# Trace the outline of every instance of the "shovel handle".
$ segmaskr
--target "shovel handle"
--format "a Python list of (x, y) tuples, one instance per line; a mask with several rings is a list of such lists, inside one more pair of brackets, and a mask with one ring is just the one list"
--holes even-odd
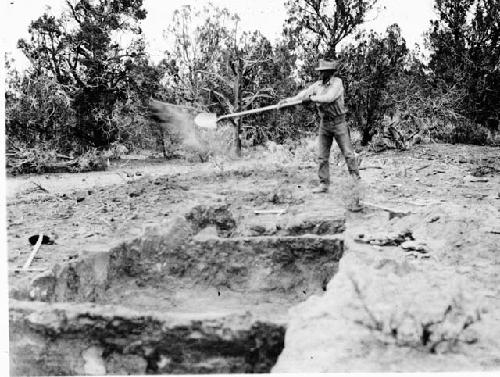
[[(241, 112), (224, 115), (217, 118), (217, 121), (224, 119), (237, 117), (243, 115), (254, 114), (263, 112), (276, 109), (278, 108), (278, 104), (274, 104), (276, 105), (272, 105), (261, 108), (243, 111)], [(294, 101), (282, 104), (280, 107), (285, 107), (297, 105), (302, 103), (302, 100), (298, 100)]]

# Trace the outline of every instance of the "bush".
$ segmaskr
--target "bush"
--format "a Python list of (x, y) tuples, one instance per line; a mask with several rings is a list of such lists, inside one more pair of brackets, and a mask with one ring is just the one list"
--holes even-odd
[(7, 153), (7, 173), (13, 175), (36, 173), (36, 174), (49, 173), (74, 172), (83, 172), (99, 170), (105, 170), (107, 166), (107, 162), (103, 155), (95, 149), (90, 150), (77, 157), (63, 155), (50, 148), (45, 148), (38, 145), (34, 147), (28, 148), (19, 145), (15, 147), (11, 147), (11, 151)]
[(488, 134), (488, 130), (481, 125), (468, 120), (464, 120), (456, 123), (453, 127), (451, 132), (444, 134), (444, 140), (454, 144), (457, 143), (469, 144), (478, 145), (485, 145), (489, 143)]

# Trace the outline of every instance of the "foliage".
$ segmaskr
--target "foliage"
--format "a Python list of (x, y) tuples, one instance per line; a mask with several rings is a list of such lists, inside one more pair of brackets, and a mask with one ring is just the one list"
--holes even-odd
[(313, 68), (316, 64), (319, 57), (327, 59), (336, 58), (336, 50), (338, 45), (344, 38), (353, 33), (356, 27), (364, 22), (367, 12), (375, 6), (377, 0), (287, 0), (286, 5), (288, 16), (285, 23), (284, 32), (287, 37), (294, 41), (299, 51), (299, 55), (305, 64), (302, 75), (307, 81), (314, 77)]
[(390, 107), (390, 90), (399, 85), (399, 81), (403, 71), (408, 51), (405, 41), (402, 37), (399, 25), (393, 24), (387, 30), (384, 37), (372, 31), (368, 33), (359, 33), (356, 37), (358, 44), (350, 44), (342, 50), (339, 59), (343, 64), (343, 68), (340, 74), (344, 79), (347, 95), (347, 104), (356, 126), (362, 133), (362, 145), (367, 145), (375, 133), (380, 129), (383, 117)]
[(487, 125), (492, 119), (497, 121), (493, 123), (498, 127), (498, 116), (500, 108), (500, 3), (496, 0), (470, 0), (457, 2), (450, 0), (435, 0), (435, 9), (439, 18), (431, 22), (431, 30), (428, 36), (428, 43), (432, 53), (429, 66), (435, 75), (438, 82), (442, 82), (450, 86), (456, 86), (466, 92), (462, 102), (454, 110), (474, 121)]
[(54, 79), (46, 76), (37, 76), (27, 75), (21, 76), (11, 76), (10, 88), (6, 92), (6, 106), (5, 119), (7, 143), (22, 141), (28, 147), (33, 147), (37, 144), (43, 144), (56, 148), (65, 153), (73, 149), (74, 145), (72, 141), (74, 129), (71, 125), (75, 124), (75, 113), (71, 106), (71, 99), (60, 84)]
[[(74, 118), (65, 126), (70, 128), (72, 138), (84, 148), (91, 146), (98, 147), (105, 147), (120, 138), (129, 136), (122, 125), (122, 120), (129, 117), (130, 112), (122, 104), (134, 102), (136, 107), (141, 107), (141, 113), (147, 100), (156, 87), (159, 76), (159, 70), (149, 64), (145, 52), (145, 45), (143, 39), (135, 38), (125, 49), (115, 40), (117, 35), (126, 35), (139, 36), (141, 31), (137, 23), (145, 18), (146, 13), (142, 6), (142, 0), (130, 0), (126, 1), (66, 0), (67, 10), (61, 17), (45, 14), (31, 23), (29, 30), (31, 37), (29, 41), (21, 39), (18, 44), (33, 65), (29, 75), (31, 79), (54, 82), (69, 101)], [(23, 123), (22, 119), (17, 123)]]
[(107, 164), (102, 154), (95, 149), (90, 149), (83, 153), (77, 156), (68, 156), (59, 154), (54, 148), (41, 144), (36, 144), (35, 146), (27, 148), (21, 143), (13, 142), (10, 146), (7, 156), (7, 173), (13, 175), (33, 173), (39, 174), (44, 173), (77, 172), (83, 172), (99, 170), (104, 170)]

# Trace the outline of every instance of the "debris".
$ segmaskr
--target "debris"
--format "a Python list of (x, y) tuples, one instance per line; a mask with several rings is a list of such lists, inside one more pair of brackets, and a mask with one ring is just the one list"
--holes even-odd
[(431, 166), (431, 164), (427, 164), (423, 166), (416, 169), (415, 171), (418, 172), (430, 166)]
[(415, 251), (423, 253), (427, 253), (430, 251), (429, 250), (426, 244), (421, 242), (410, 240), (402, 243), (401, 246), (403, 249), (411, 251)]
[(413, 251), (409, 251), (404, 255), (408, 257), (409, 256), (413, 257), (416, 259), (427, 259), (431, 257), (430, 254)]
[(256, 210), (253, 212), (257, 215), (273, 214), (282, 215), (286, 213), (288, 211), (285, 209), (273, 209), (271, 210)]
[(129, 197), (134, 198), (134, 197), (138, 197), (143, 194), (145, 190), (143, 186), (141, 189), (136, 190), (132, 191), (129, 193)]
[(435, 216), (430, 216), (427, 221), (429, 223), (433, 223), (439, 220), (440, 218), (440, 216), (438, 215), (433, 215)]
[(384, 233), (376, 234), (371, 236), (367, 236), (364, 234), (359, 234), (355, 239), (356, 242), (364, 243), (372, 245), (383, 246), (398, 246), (407, 241), (413, 241), (414, 239), (411, 231), (407, 230), (399, 233)]
[(40, 233), (38, 237), (38, 240), (26, 262), (23, 267), (22, 270), (25, 271), (29, 268), (32, 262), (42, 243), (44, 235), (42, 234), (44, 233)]
[(493, 174), (497, 172), (500, 172), (500, 170), (499, 170), (493, 166), (483, 165), (476, 167), (472, 169), (470, 174), (474, 177), (483, 177), (487, 175)]
[(44, 268), (26, 268), (28, 269), (20, 268), (15, 268), (13, 269), (9, 269), (9, 272), (15, 273), (24, 272), (44, 272), (48, 269)]
[(380, 209), (389, 213), (389, 220), (390, 220), (397, 217), (397, 218), (401, 218), (407, 216), (411, 214), (411, 212), (407, 211), (403, 211), (378, 205), (371, 203), (367, 202), (363, 202), (364, 205), (378, 209)]
[(23, 225), (21, 224), (23, 224), (23, 217), (22, 217), (19, 219), (13, 220), (9, 219), (9, 226)]
[(490, 181), (486, 178), (479, 178), (470, 176), (466, 176), (465, 178), (464, 176), (464, 180), (468, 182), (487, 182)]
[(49, 191), (39, 184), (33, 181), (30, 181), (32, 184), (36, 186), (38, 190), (43, 191), (49, 193)]
[(347, 207), (348, 211), (355, 213), (361, 212), (363, 209), (364, 208), (360, 203), (359, 199), (356, 199), (349, 203)]
[(375, 169), (384, 169), (380, 166), (374, 165), (368, 165), (370, 166), (365, 166), (357, 168), (360, 170)]

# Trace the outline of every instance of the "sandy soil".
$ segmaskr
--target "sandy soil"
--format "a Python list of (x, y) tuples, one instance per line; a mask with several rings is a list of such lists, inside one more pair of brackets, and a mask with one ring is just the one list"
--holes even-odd
[[(332, 166), (332, 187), (327, 195), (314, 196), (310, 191), (316, 182), (315, 167), (285, 166), (278, 169), (267, 161), (236, 161), (222, 168), (211, 164), (188, 165), (177, 163), (136, 163), (130, 167), (114, 166), (112, 171), (69, 175), (62, 174), (8, 179), (8, 223), (9, 267), (13, 269), (23, 264), (32, 248), (27, 239), (41, 232), (50, 236), (56, 244), (42, 246), (32, 265), (34, 272), (9, 273), (10, 289), (14, 288), (55, 263), (71, 259), (85, 251), (107, 244), (112, 245), (119, 239), (141, 234), (146, 225), (156, 223), (199, 202), (227, 202), (238, 219), (245, 219), (256, 209), (301, 207), (304, 212), (346, 206), (352, 195), (352, 182), (346, 175), (344, 167)], [(500, 238), (500, 154), (498, 148), (444, 145), (425, 145), (406, 152), (389, 152), (365, 156), (363, 162), (361, 193), (364, 210), (358, 213), (347, 212), (346, 243), (351, 246), (360, 234), (372, 234), (394, 228), (410, 228), (417, 240), (425, 242), (430, 248), (431, 262), (454, 267), (459, 274), (465, 274), (488, 297), (493, 308), (500, 309), (500, 277), (498, 245)], [(370, 246), (377, 252), (390, 251), (392, 247)], [(36, 182), (42, 189), (30, 182)]]

